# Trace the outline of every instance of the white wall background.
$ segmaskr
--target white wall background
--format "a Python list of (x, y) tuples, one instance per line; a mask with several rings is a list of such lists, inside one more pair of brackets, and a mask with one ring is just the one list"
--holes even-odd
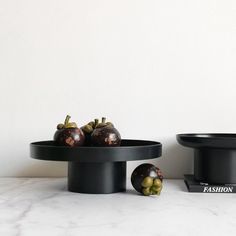
[[(64, 116), (68, 113), (81, 125), (93, 118), (105, 116), (114, 122), (124, 138), (148, 139), (161, 141), (163, 145), (163, 157), (154, 162), (162, 169), (166, 177), (182, 177), (183, 173), (191, 173), (192, 163), (192, 152), (178, 145), (175, 140), (175, 134), (185, 132), (236, 132), (236, 1), (220, 0), (121, 0), (117, 1), (111, 0), (22, 0), (18, 0), (0, 1), (0, 122), (1, 126), (0, 145), (0, 176), (64, 176), (67, 171), (65, 163), (44, 162), (29, 158), (29, 143), (33, 141), (51, 139), (57, 123), (64, 120)], [(129, 162), (129, 172), (139, 163)]]

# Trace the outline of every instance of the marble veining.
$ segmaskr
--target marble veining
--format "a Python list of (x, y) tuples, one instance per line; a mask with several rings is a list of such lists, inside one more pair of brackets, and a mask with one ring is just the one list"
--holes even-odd
[(194, 235), (221, 235), (231, 236), (236, 235), (236, 194), (210, 194), (188, 193), (184, 184), (183, 180), (164, 180), (164, 188), (160, 196), (146, 197), (138, 195), (132, 188), (128, 182), (128, 189), (126, 193), (120, 193), (104, 195), (95, 195), (72, 193), (66, 190), (66, 178), (0, 178), (0, 236), (36, 236), (40, 235), (61, 236), (83, 236), (90, 235), (115, 236), (117, 235), (128, 236), (132, 235), (139, 236)]

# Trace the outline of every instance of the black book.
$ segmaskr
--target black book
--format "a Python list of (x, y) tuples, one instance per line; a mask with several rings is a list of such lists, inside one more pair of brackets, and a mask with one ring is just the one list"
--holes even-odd
[(205, 183), (198, 182), (194, 180), (194, 176), (192, 175), (184, 175), (184, 180), (189, 192), (208, 193), (236, 193), (236, 184), (229, 184), (213, 185)]

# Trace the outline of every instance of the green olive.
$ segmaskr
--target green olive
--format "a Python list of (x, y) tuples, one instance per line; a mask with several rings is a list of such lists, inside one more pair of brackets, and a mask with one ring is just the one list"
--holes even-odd
[(150, 188), (143, 188), (142, 191), (143, 195), (147, 196), (151, 195)]
[(141, 184), (143, 188), (144, 186), (144, 188), (151, 187), (153, 184), (153, 178), (148, 176), (149, 177), (145, 177), (142, 182)]
[(89, 124), (85, 125), (83, 128), (82, 126), (82, 130), (86, 133), (88, 133), (88, 134), (93, 132), (93, 127), (90, 125)]
[(153, 185), (157, 187), (163, 186), (162, 185), (162, 181), (159, 179), (154, 179)]

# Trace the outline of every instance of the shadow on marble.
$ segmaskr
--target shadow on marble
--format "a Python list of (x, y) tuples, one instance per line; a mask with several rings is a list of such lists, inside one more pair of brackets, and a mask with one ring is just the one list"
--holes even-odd
[(183, 179), (179, 185), (178, 183), (178, 190), (182, 191), (183, 192), (188, 192), (188, 190), (185, 184), (184, 180)]
[(132, 189), (128, 189), (124, 192), (122, 193), (124, 194), (133, 195), (137, 195), (138, 194), (139, 195), (136, 190)]

